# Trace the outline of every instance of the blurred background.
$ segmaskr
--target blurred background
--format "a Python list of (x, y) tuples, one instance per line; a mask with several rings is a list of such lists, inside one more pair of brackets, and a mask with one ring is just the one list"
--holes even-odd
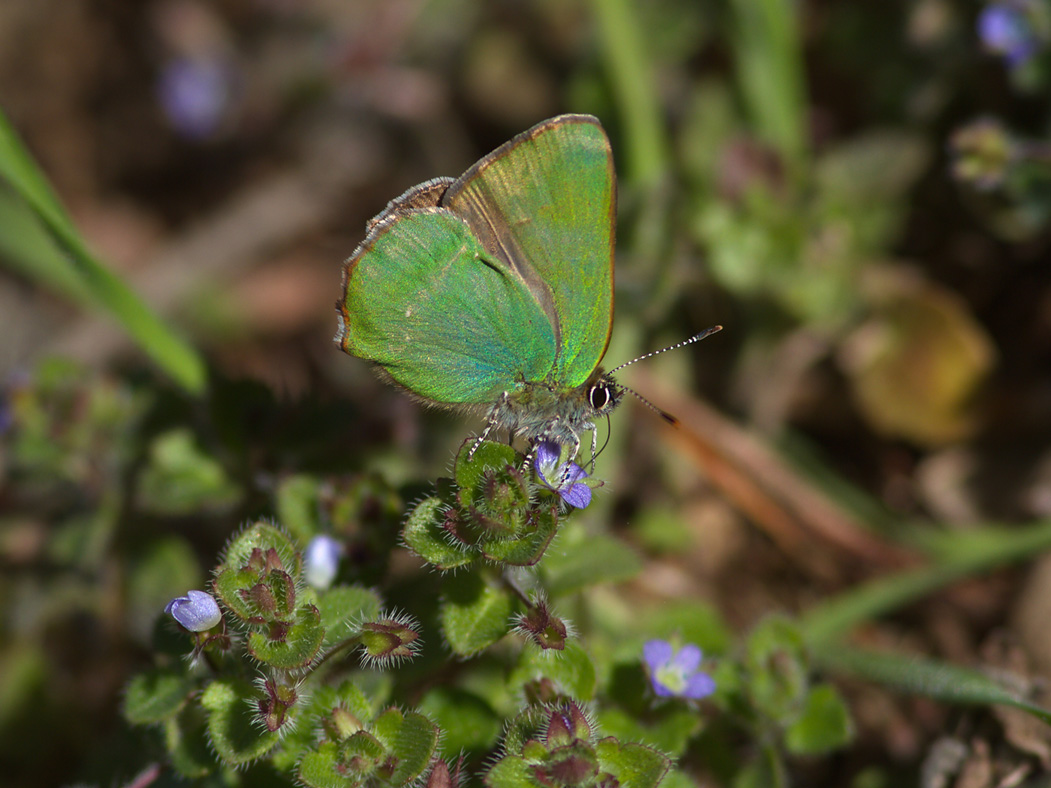
[[(42, 167), (90, 247), (207, 358), (211, 387), (203, 403), (171, 384), (73, 281), (43, 276), (33, 262), (60, 253), (5, 185), (0, 192), (0, 764), (7, 785), (118, 784), (132, 774), (111, 767), (129, 741), (118, 714), (121, 686), (144, 661), (151, 628), (166, 599), (202, 581), (224, 541), (245, 517), (273, 514), (272, 490), (291, 474), (383, 477), (402, 502), (369, 510), (393, 532), (409, 492), (446, 471), (459, 443), (479, 422), (420, 407), (332, 345), (341, 263), (364, 237), (365, 222), (409, 186), (439, 175), (455, 175), (514, 134), (562, 111), (597, 114), (611, 137), (619, 178), (616, 316), (607, 367), (722, 323), (722, 334), (625, 371), (622, 379), (684, 422), (677, 433), (631, 402), (612, 417), (601, 505), (586, 515), (634, 542), (650, 562), (629, 593), (648, 598), (705, 598), (741, 629), (771, 610), (797, 611), (857, 581), (911, 564), (923, 533), (960, 534), (990, 523), (1022, 523), (1051, 517), (1051, 145), (1048, 138), (1051, 11), (1044, 1), (866, 0), (851, 3), (774, 0), (214, 0), (5, 0), (0, 6), (0, 107)], [(1033, 559), (977, 578), (870, 627), (869, 640), (968, 665), (1007, 666), (1031, 678), (1051, 677), (1051, 562)], [(851, 695), (860, 737), (848, 760), (917, 768), (940, 732), (962, 724), (956, 711), (858, 686)], [(1051, 764), (1047, 731), (1015, 737), (996, 727), (980, 734), (1036, 769)]]

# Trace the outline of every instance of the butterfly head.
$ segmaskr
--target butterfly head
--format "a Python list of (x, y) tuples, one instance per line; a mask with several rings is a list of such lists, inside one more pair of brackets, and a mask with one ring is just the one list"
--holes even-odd
[(596, 372), (586, 385), (585, 395), (593, 417), (607, 415), (615, 409), (621, 400), (624, 390), (613, 378), (610, 373), (602, 373), (600, 369)]

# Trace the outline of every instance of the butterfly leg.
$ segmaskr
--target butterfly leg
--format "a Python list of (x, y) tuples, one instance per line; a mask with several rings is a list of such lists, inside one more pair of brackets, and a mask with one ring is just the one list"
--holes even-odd
[(468, 463), (472, 460), (475, 453), (481, 444), (487, 439), (489, 435), (500, 423), (500, 415), (509, 400), (509, 394), (505, 391), (491, 409), (487, 419), (487, 424), (475, 441), (468, 454)]
[(565, 442), (565, 438), (569, 437), (572, 441), (573, 449), (569, 459), (574, 460), (580, 448), (580, 441), (575, 431), (568, 427), (563, 427), (558, 416), (555, 416), (539, 435), (531, 443), (523, 465), (523, 470), (528, 470), (535, 458), (537, 445), (544, 442), (552, 442), (561, 447)]

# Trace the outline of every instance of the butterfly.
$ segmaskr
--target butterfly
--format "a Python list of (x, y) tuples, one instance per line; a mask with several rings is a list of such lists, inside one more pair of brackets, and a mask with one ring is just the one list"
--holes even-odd
[(571, 448), (570, 458), (580, 449), (580, 433), (591, 430), (594, 455), (596, 419), (613, 411), (626, 391), (600, 365), (609, 342), (612, 323), (616, 183), (610, 142), (597, 117), (570, 113), (545, 120), (503, 144), (457, 178), (439, 177), (408, 189), (367, 224), (366, 238), (343, 265), (342, 299), (337, 302), (338, 330), (334, 341), (346, 352), (374, 363), (388, 379), (426, 403), (489, 413), (482, 439), (496, 428), (531, 442), (552, 441)]

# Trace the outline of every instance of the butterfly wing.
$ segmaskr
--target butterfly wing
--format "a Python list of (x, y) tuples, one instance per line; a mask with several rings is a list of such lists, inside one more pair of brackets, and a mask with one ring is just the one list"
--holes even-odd
[[(612, 319), (613, 253), (615, 210), (615, 177), (609, 140), (596, 118), (583, 115), (563, 115), (546, 121), (521, 134), (476, 163), (443, 194), (441, 204), (464, 218), (488, 255), (501, 261), (527, 287), (551, 324), (557, 354), (548, 380), (558, 386), (575, 387), (584, 383), (601, 360), (608, 345)], [(525, 371), (526, 380), (542, 380)]]
[[(431, 207), (410, 190), (377, 218), (364, 242), (344, 265), (344, 297), (337, 305), (340, 325), (336, 340), (344, 351), (377, 363), (398, 383), (421, 397), (440, 403), (492, 403), (518, 379), (539, 379), (550, 373), (556, 353), (554, 330), (537, 298), (506, 263), (488, 254), (465, 221), (445, 208)], [(426, 191), (434, 181), (415, 188)]]

